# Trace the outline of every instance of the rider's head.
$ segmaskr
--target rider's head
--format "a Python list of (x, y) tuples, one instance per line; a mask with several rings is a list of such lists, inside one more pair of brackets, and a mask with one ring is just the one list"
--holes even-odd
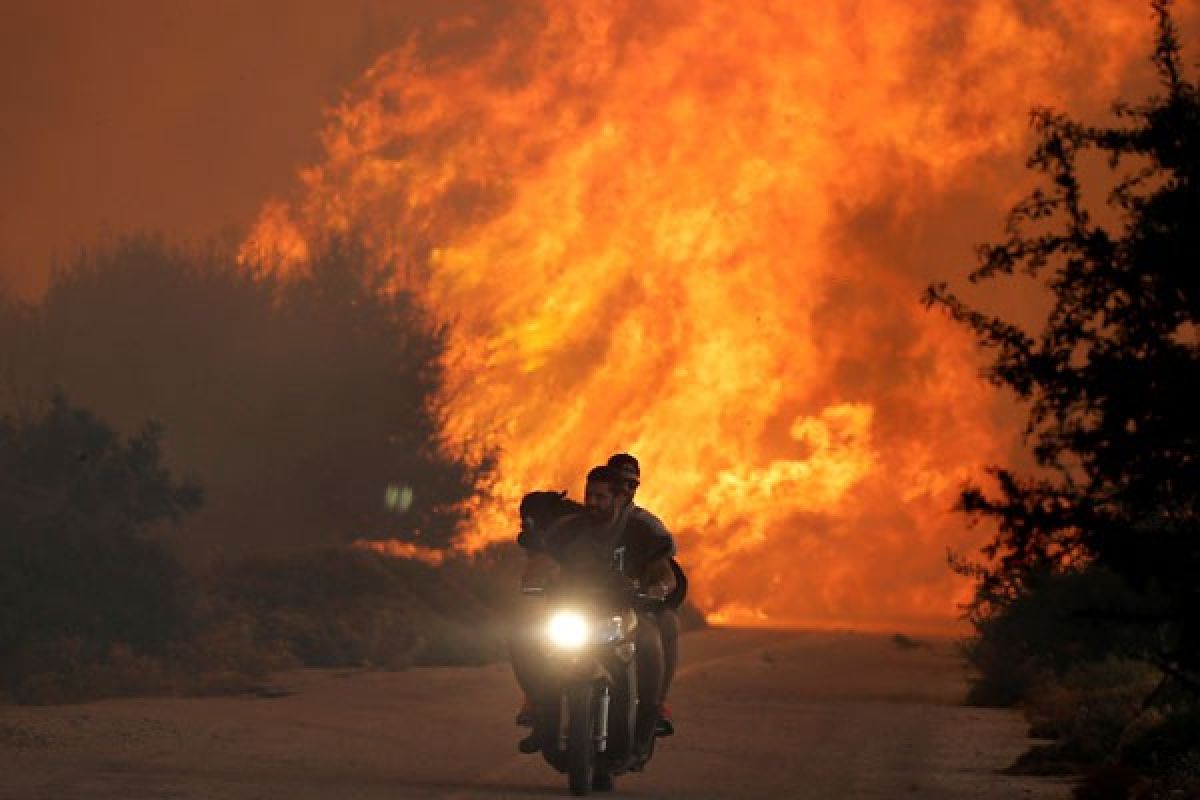
[(585, 505), (589, 514), (598, 521), (612, 522), (625, 501), (621, 473), (608, 466), (597, 466), (588, 472), (585, 490)]
[(617, 453), (608, 459), (607, 466), (617, 472), (620, 478), (622, 488), (627, 496), (626, 502), (632, 502), (640, 483), (640, 467), (636, 458), (628, 453)]

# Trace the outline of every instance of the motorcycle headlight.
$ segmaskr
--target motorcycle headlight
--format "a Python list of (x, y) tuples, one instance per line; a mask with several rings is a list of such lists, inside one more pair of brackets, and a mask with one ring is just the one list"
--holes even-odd
[(588, 641), (589, 627), (587, 619), (581, 613), (570, 611), (561, 611), (554, 614), (547, 624), (546, 633), (551, 642), (564, 649), (579, 649)]

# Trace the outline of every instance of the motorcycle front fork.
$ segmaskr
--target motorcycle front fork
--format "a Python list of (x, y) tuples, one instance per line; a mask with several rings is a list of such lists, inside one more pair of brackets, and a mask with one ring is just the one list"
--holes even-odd
[[(609, 687), (605, 685), (600, 688), (600, 693), (596, 700), (596, 711), (594, 719), (594, 741), (597, 752), (605, 752), (607, 747), (609, 712), (611, 696)], [(559, 752), (566, 752), (568, 745), (568, 739), (570, 711), (567, 691), (563, 690), (560, 696), (560, 702), (559, 725), (557, 743)]]
[(610, 701), (610, 688), (606, 685), (601, 688), (601, 693), (598, 699), (595, 721), (595, 740), (597, 752), (605, 752), (607, 747), (609, 707)]

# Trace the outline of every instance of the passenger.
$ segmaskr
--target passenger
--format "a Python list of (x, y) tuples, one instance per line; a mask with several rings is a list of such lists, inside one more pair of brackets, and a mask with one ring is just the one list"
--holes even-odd
[[(682, 597), (654, 612), (662, 638), (662, 647), (664, 655), (664, 672), (661, 696), (659, 700), (659, 721), (657, 732), (659, 736), (669, 736), (674, 734), (673, 716), (666, 700), (678, 663), (679, 617), (676, 609)], [(656, 515), (634, 503), (641, 477), (639, 461), (629, 453), (617, 453), (608, 459), (607, 466), (620, 471), (628, 499), (626, 512), (630, 518), (649, 526), (655, 533), (669, 542), (669, 555), (674, 557), (677, 551), (674, 539), (666, 527)], [(681, 571), (676, 578), (682, 579)]]

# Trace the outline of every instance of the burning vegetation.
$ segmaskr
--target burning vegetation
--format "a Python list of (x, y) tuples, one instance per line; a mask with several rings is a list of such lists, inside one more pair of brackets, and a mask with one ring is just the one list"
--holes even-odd
[(917, 303), (921, 287), (987, 231), (956, 241), (948, 226), (987, 225), (1012, 198), (1027, 109), (1048, 101), (1092, 109), (1116, 93), (1153, 22), (1143, 5), (1128, 2), (972, 3), (704, 4), (660, 0), (598, 4), (520, 3), (501, 25), (483, 30), (465, 17), (414, 38), (378, 60), (328, 113), (321, 160), (303, 170), (294, 196), (268, 204), (243, 246), (243, 259), (287, 272), (331, 232), (359, 235), (396, 270), (396, 282), (448, 327), (444, 435), (499, 453), (494, 489), (470, 507), (456, 545), (467, 552), (513, 536), (516, 501), (528, 489), (576, 488), (587, 466), (615, 451), (634, 451), (647, 468), (643, 499), (676, 530), (696, 601), (718, 622), (947, 626), (971, 587), (945, 567), (946, 543), (969, 549), (984, 539), (964, 536), (950, 512), (962, 484), (1002, 457), (1014, 433), (982, 379), (969, 335)]

